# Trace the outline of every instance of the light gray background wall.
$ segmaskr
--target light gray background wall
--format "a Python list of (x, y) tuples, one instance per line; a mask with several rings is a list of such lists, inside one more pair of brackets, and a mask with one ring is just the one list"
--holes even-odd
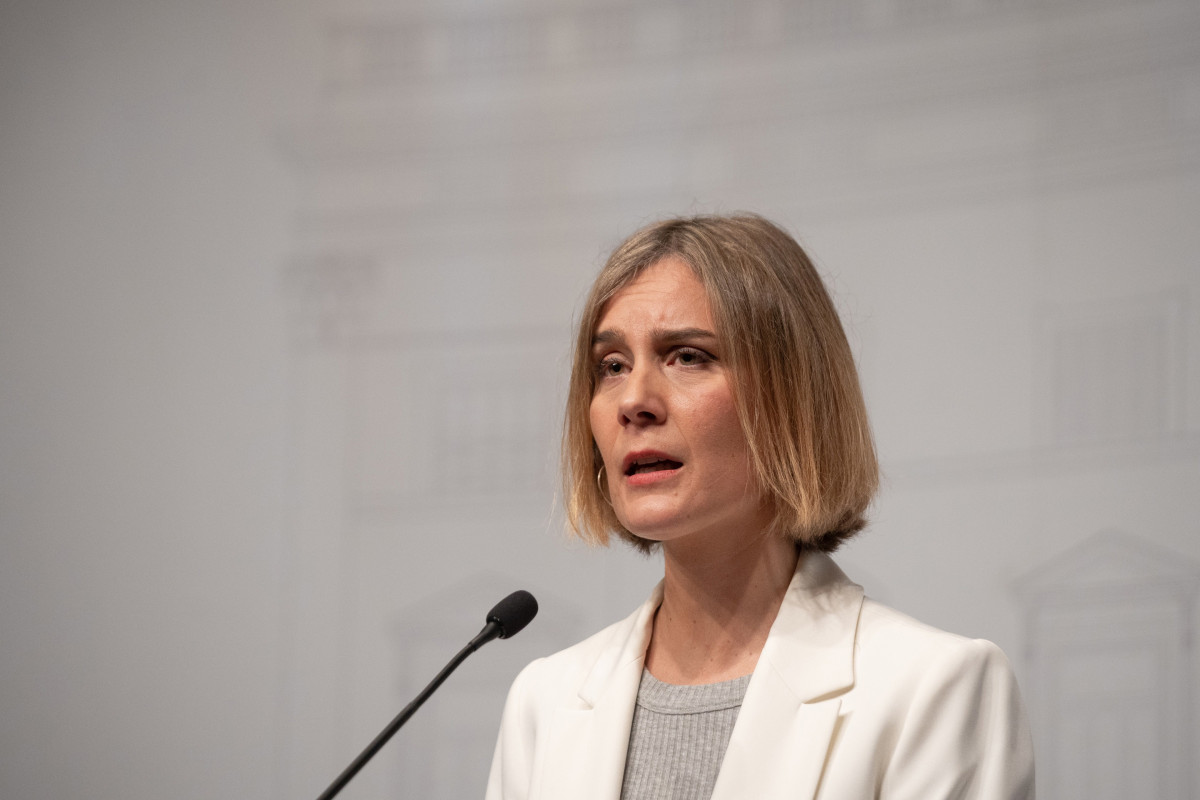
[(749, 209), (783, 222), (809, 247), (833, 289), (859, 358), (887, 477), (869, 530), (838, 558), (869, 593), (938, 626), (998, 641), (1011, 656), (1031, 701), (1043, 798), (1195, 797), (1200, 788), (1195, 631), (1200, 489), (1200, 8), (1193, 0), (659, 3), (277, 2), (195, 4), (115, 0), (106, 3), (6, 2), (0, 17), (0, 798), (306, 797), (317, 793), (481, 623), (485, 608), (516, 586), (536, 592), (544, 611), (528, 632), (476, 655), (346, 793), (347, 798), (479, 796), (505, 688), (520, 665), (622, 615), (648, 591), (658, 566), (622, 551), (593, 552), (563, 539), (554, 493), (555, 441), (571, 317), (604, 253), (641, 222), (668, 214)]

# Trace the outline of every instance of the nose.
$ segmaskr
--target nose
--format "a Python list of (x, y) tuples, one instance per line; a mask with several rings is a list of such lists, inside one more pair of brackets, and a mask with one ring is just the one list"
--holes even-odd
[(666, 406), (663, 382), (664, 378), (652, 367), (634, 368), (625, 381), (619, 404), (620, 424), (640, 426), (659, 424), (666, 420)]

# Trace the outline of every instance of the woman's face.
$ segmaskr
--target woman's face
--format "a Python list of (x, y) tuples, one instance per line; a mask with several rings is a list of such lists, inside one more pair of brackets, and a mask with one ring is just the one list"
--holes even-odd
[(637, 279), (618, 292), (603, 308), (593, 338), (593, 362), (598, 373), (590, 410), (591, 431), (604, 460), (608, 494), (618, 518), (627, 529), (644, 538), (666, 542), (685, 536), (707, 538), (759, 532), (767, 521), (752, 477), (747, 443), (736, 414), (722, 343), (717, 338), (705, 290), (691, 268), (677, 257), (666, 257), (646, 269)]

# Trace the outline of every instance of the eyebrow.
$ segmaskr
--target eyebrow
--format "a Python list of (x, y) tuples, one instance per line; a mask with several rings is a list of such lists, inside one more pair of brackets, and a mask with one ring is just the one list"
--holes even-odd
[[(671, 329), (655, 328), (650, 333), (652, 340), (668, 344), (676, 343), (682, 341), (700, 339), (717, 340), (715, 333), (706, 329), (693, 327)], [(617, 330), (609, 329), (596, 332), (592, 339), (592, 346), (621, 342), (625, 341), (625, 335)]]

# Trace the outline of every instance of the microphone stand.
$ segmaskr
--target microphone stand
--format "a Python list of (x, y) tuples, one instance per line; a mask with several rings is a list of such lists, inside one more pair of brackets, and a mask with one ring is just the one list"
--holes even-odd
[(332, 800), (345, 786), (390, 739), (400, 728), (466, 658), (484, 644), (504, 634), (504, 626), (498, 620), (489, 620), (481, 632), (465, 646), (411, 702), (379, 733), (363, 751), (330, 785), (317, 800)]

